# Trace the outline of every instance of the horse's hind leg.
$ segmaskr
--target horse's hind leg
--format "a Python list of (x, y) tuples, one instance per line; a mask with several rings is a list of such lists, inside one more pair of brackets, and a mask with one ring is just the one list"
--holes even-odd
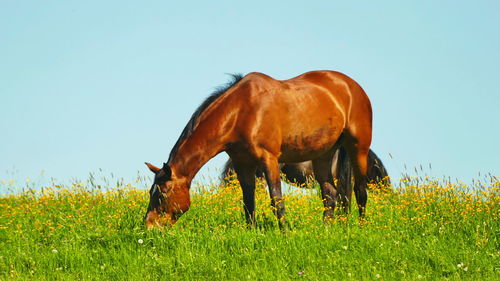
[(268, 152), (263, 152), (262, 161), (263, 169), (268, 186), (271, 199), (271, 204), (277, 217), (279, 223), (280, 229), (284, 229), (286, 224), (285, 217), (285, 208), (283, 199), (282, 194), (281, 184), (280, 169), (277, 157)]
[(355, 180), (354, 187), (354, 191), (356, 198), (357, 203), (359, 210), (360, 217), (364, 216), (366, 207), (367, 199), (367, 184), (366, 177), (368, 160), (369, 146), (371, 141), (371, 137), (361, 138), (355, 138), (351, 136), (344, 144), (348, 154), (351, 162)]
[(320, 157), (313, 160), (313, 169), (315, 177), (321, 188), (322, 199), (324, 206), (324, 220), (326, 221), (333, 218), (333, 216), (336, 204), (337, 194), (337, 190), (334, 182), (332, 173), (331, 169), (332, 165), (332, 159), (334, 151), (333, 150), (325, 154)]
[(341, 146), (336, 152), (334, 156), (334, 160), (332, 166), (332, 172), (337, 181), (336, 185), (338, 189), (338, 198), (340, 202), (342, 208), (347, 215), (350, 211), (350, 208), (352, 196), (353, 189), (352, 172), (352, 168), (345, 148)]

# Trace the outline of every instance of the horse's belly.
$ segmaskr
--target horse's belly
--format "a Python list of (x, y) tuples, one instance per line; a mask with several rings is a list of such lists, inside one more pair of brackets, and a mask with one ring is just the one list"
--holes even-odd
[(281, 148), (281, 154), (279, 158), (280, 162), (288, 163), (295, 162), (300, 162), (314, 159), (329, 151), (336, 143), (341, 133), (340, 128), (330, 127), (325, 127), (313, 131), (309, 133), (297, 133), (284, 136)]

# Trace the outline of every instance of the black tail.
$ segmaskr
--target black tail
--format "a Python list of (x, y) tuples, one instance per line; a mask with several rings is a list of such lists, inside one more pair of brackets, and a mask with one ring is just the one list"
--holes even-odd
[(339, 147), (339, 148), (336, 155), (337, 155), (337, 168), (336, 166), (338, 185), (339, 185), (347, 187), (348, 186), (352, 189), (354, 183), (353, 178), (353, 173), (350, 161), (346, 151), (344, 147)]
[(229, 179), (235, 174), (234, 169), (232, 162), (230, 157), (227, 162), (225, 164), (220, 176), (221, 180), (225, 183), (228, 183)]
[(379, 157), (370, 149), (368, 156), (368, 164), (367, 179), (368, 183), (374, 183), (381, 187), (387, 187), (391, 184), (388, 173), (385, 167)]
[[(378, 156), (370, 149), (368, 156), (368, 167), (366, 177), (368, 183), (374, 183), (378, 187), (386, 187), (390, 186), (390, 181), (387, 170)], [(337, 173), (337, 177), (340, 185), (348, 185), (352, 187), (354, 183), (353, 179), (353, 175), (352, 166), (349, 158), (346, 151), (343, 147), (340, 147), (338, 152)]]

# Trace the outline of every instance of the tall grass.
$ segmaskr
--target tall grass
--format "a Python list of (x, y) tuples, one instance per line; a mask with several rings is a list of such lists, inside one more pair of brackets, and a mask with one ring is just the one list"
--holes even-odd
[(260, 182), (257, 189), (257, 228), (248, 228), (244, 221), (240, 188), (235, 180), (224, 186), (216, 184), (192, 188), (192, 209), (183, 216), (174, 227), (147, 231), (141, 223), (148, 201), (147, 192), (125, 184), (110, 190), (78, 184), (67, 187), (55, 185), (36, 191), (30, 190), (0, 197), (0, 279), (29, 280), (288, 280), (296, 279), (315, 280), (375, 279), (386, 280), (463, 280), (499, 280), (499, 215), (500, 181), (493, 179), (488, 185), (477, 181), (473, 186), (429, 179), (404, 179), (401, 189), (391, 190), (374, 188), (370, 191), (366, 220), (359, 220), (355, 214), (349, 216), (339, 215), (333, 223), (325, 224), (322, 219), (323, 206), (316, 188), (305, 189), (291, 188), (285, 197), (287, 216), (291, 228), (283, 233), (279, 229), (269, 204), (269, 199), (264, 184)]

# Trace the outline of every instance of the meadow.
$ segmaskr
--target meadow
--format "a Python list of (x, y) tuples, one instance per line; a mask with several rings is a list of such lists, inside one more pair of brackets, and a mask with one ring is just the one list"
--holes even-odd
[(280, 232), (269, 204), (269, 197), (264, 183), (259, 182), (257, 189), (257, 227), (247, 228), (244, 219), (240, 187), (233, 178), (226, 186), (219, 183), (192, 187), (192, 208), (172, 227), (147, 231), (141, 222), (149, 199), (147, 191), (136, 183), (119, 185), (113, 188), (91, 185), (88, 181), (67, 186), (57, 185), (2, 195), (0, 199), (0, 280), (285, 280), (500, 280), (499, 213), (500, 181), (492, 177), (488, 182), (477, 181), (469, 185), (431, 178), (403, 179), (397, 188), (390, 189), (373, 186), (370, 192), (366, 220), (360, 220), (354, 211), (350, 216), (339, 215), (334, 222), (324, 223), (322, 217), (323, 206), (317, 189), (313, 184), (307, 189), (291, 187), (285, 195), (289, 230)]

